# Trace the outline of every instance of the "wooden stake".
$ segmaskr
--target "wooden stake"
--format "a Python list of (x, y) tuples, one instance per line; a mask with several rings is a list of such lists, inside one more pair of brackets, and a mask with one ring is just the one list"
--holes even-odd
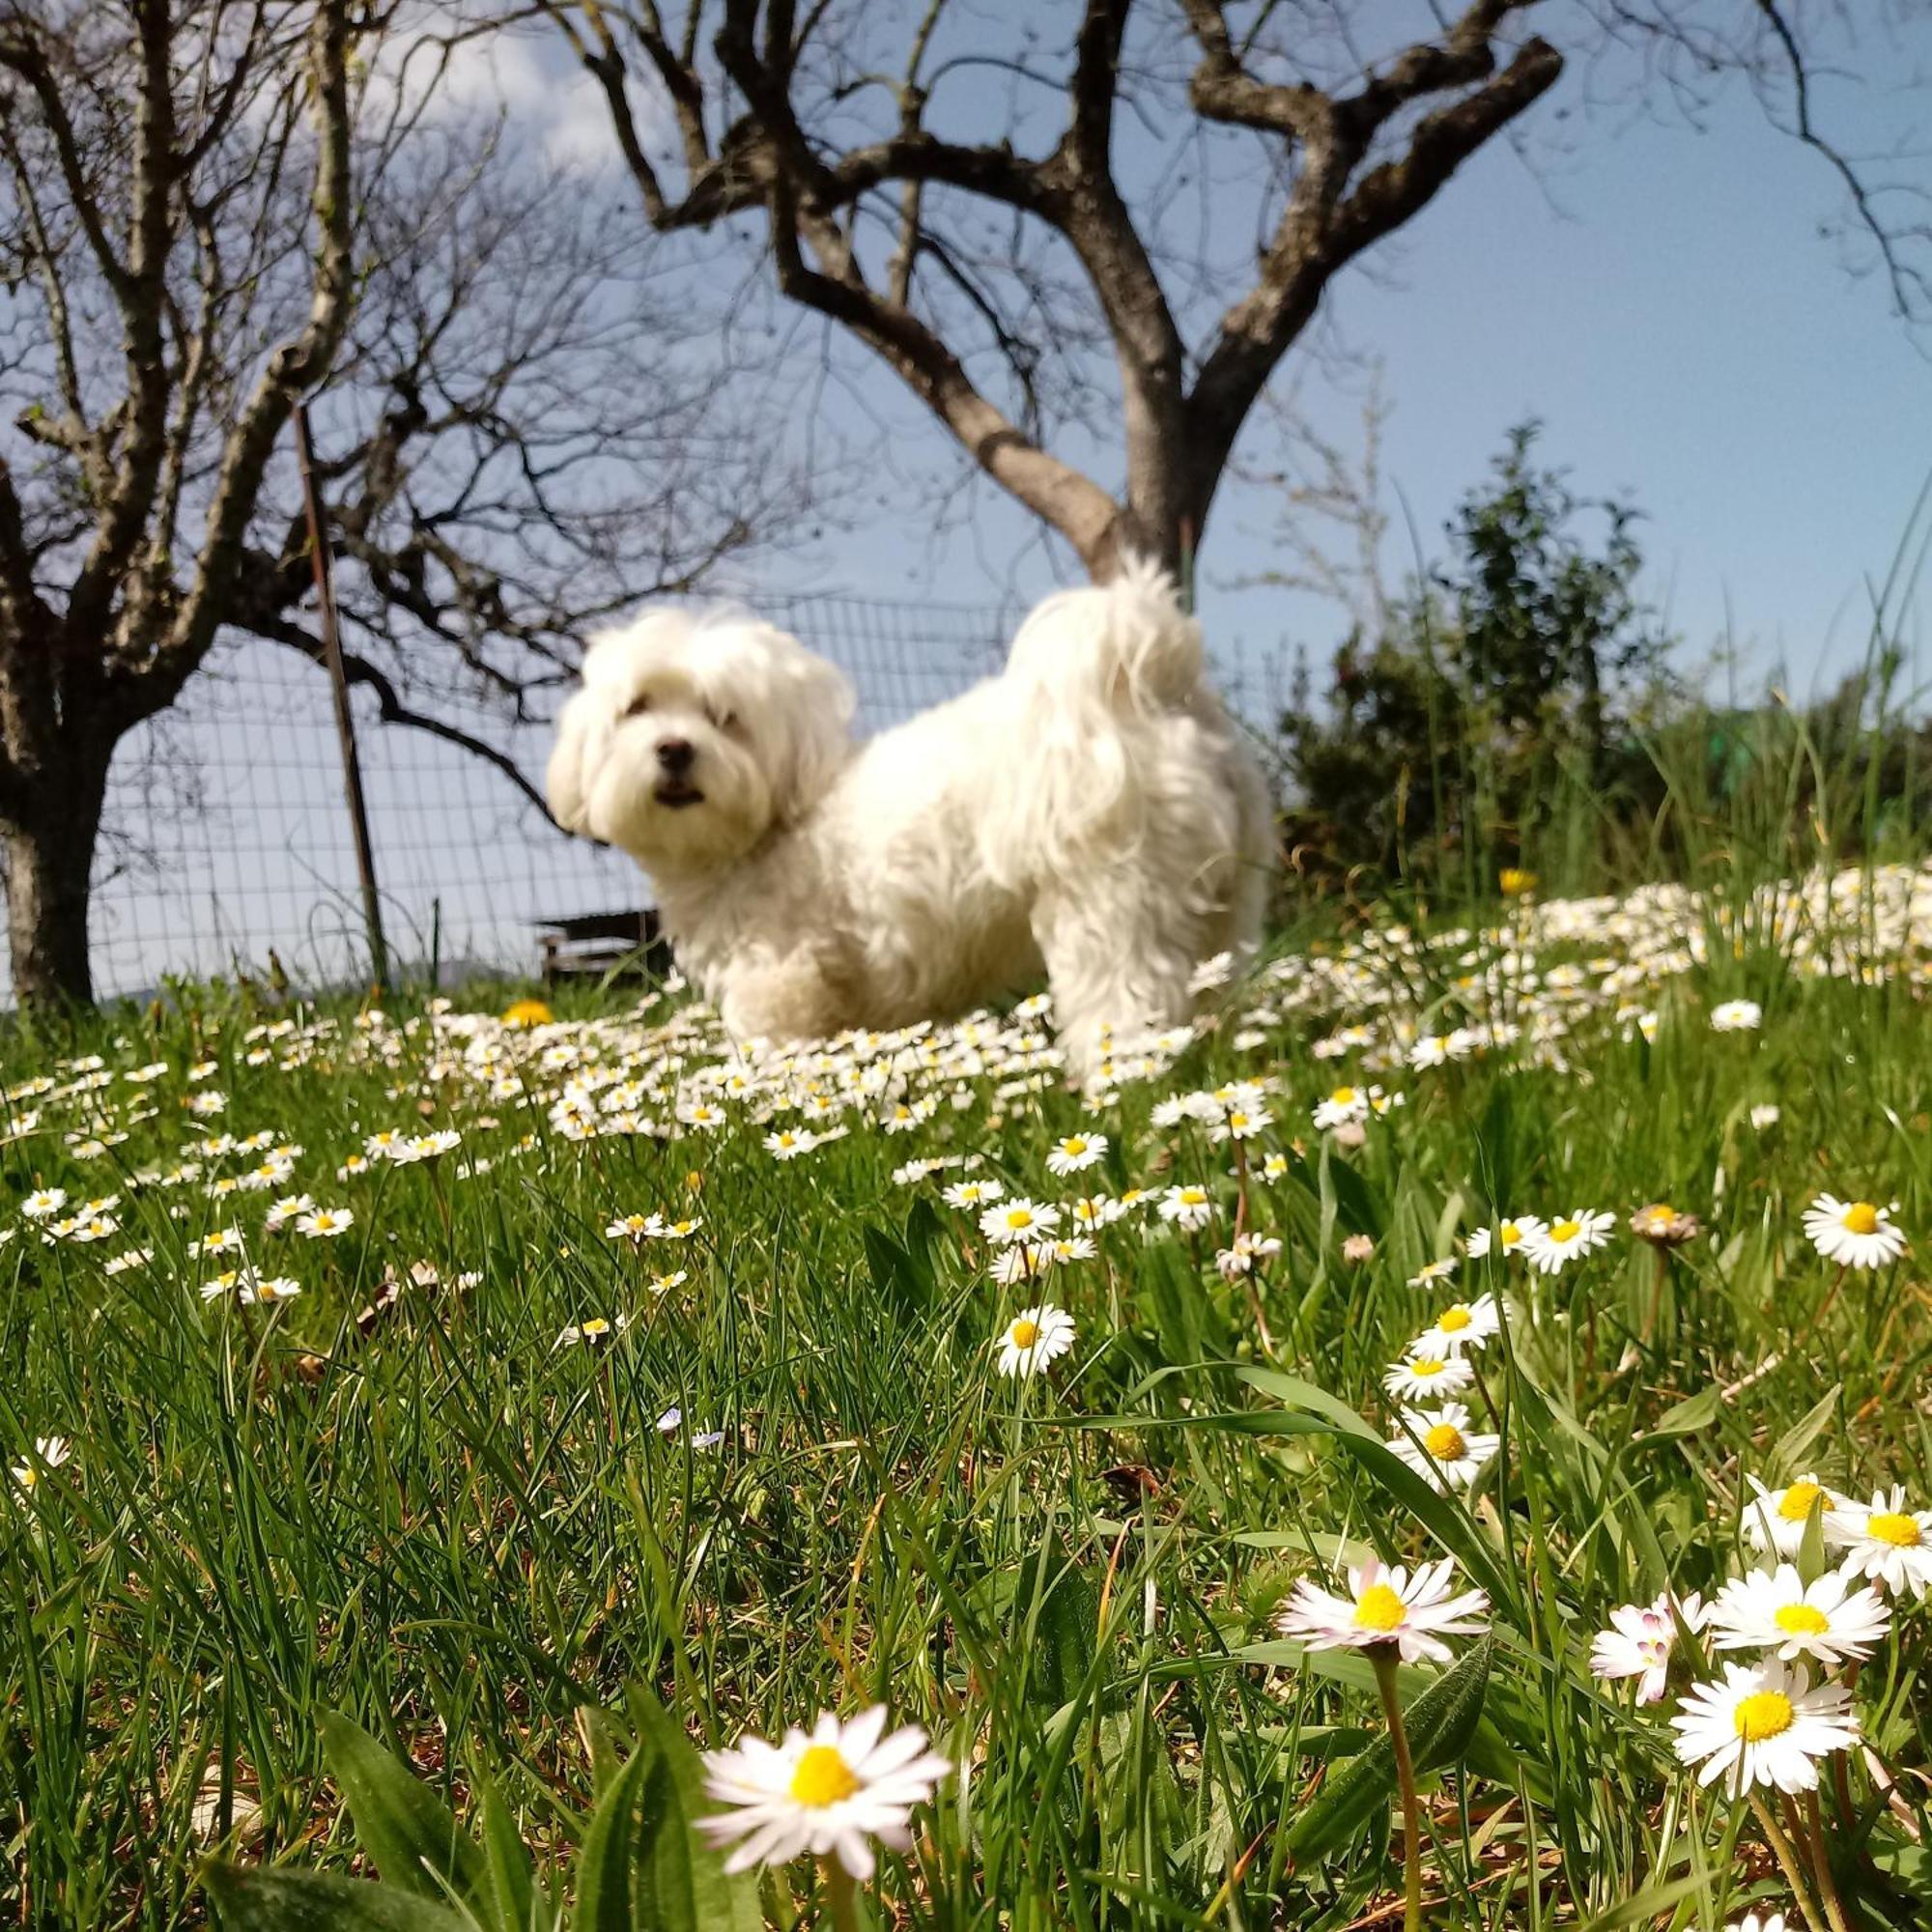
[(305, 504), (312, 562), (319, 601), (324, 656), (332, 690), (334, 713), (344, 770), (345, 794), (352, 827), (374, 983), (379, 994), (387, 982), (388, 965), (366, 807), (341, 646), (321, 502), (315, 486), (311, 430), (305, 402), (295, 408), (298, 461)]

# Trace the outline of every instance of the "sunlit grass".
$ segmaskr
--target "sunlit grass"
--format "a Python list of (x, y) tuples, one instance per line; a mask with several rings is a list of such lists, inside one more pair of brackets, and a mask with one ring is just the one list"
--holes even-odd
[[(17, 1044), (8, 1072), (75, 1086), (86, 1052), (115, 1077), (96, 1093), (15, 1094), (8, 1188), (121, 1197), (112, 1239), (45, 1243), (27, 1220), (0, 1251), (0, 1445), (16, 1463), (39, 1436), (68, 1437), (72, 1460), (0, 1505), (0, 1776), (8, 1917), (71, 1927), (193, 1923), (207, 1856), (351, 1868), (353, 1839), (320, 1755), (324, 1715), (341, 1710), (411, 1759), (461, 1812), (487, 1774), (548, 1870), (576, 1843), (596, 1773), (577, 1715), (646, 1685), (705, 1746), (883, 1700), (962, 1765), (875, 1893), (918, 1925), (1350, 1925), (1402, 1908), (1392, 1797), (1336, 1842), (1297, 1856), (1295, 1832), (1321, 1781), (1382, 1731), (1369, 1661), (1287, 1641), (1273, 1621), (1293, 1581), (1374, 1552), (1406, 1564), (1446, 1554), (1491, 1598), (1496, 1645), (1479, 1729), (1424, 1789), (1422, 1861), (1435, 1924), (1709, 1924), (1795, 1904), (1751, 1814), (1676, 1768), (1665, 1715), (1588, 1676), (1589, 1642), (1616, 1605), (1714, 1586), (1737, 1568), (1746, 1475), (1932, 1493), (1923, 1393), (1932, 1331), (1916, 1245), (1932, 1222), (1919, 926), (1848, 889), (1849, 973), (1814, 973), (1824, 901), (1753, 916), (1677, 914), (1677, 948), (1605, 910), (1543, 923), (1520, 900), (1428, 957), (1387, 941), (1357, 977), (1284, 966), (1164, 1069), (1088, 1106), (1025, 1037), (1030, 1019), (984, 1023), (979, 1049), (908, 1040), (805, 1070), (838, 1107), (762, 1120), (769, 1094), (692, 1084), (716, 1056), (702, 1028), (648, 1014), (506, 1033), (396, 1001), (384, 1027), (198, 995), (192, 1008)], [(1826, 1799), (1851, 1923), (1905, 1923), (1925, 1890), (1925, 1610), (1901, 1600), (1896, 1633), (1857, 1687), (1890, 1796), (1862, 1759)], [(1464, 1400), (1504, 1445), (1466, 1498), (1439, 1498), (1377, 1447), (1393, 1427), (1382, 1373), (1447, 1300), (1488, 1290), (1514, 1311)], [(976, 1212), (941, 1200), (969, 1172), (1043, 1204), (1150, 1191), (1081, 1261), (1002, 1288)], [(1614, 1212), (1609, 1245), (1546, 1278), (1499, 1253), (1408, 1285), (1505, 1213)], [(1799, 1225), (1824, 1190), (1887, 1206), (1916, 1246), (1895, 1265), (1837, 1281)], [(644, 1083), (636, 1110), (670, 1131), (570, 1140), (550, 1110), (589, 1064)], [(136, 1185), (210, 1133), (298, 1145), (285, 1183), (214, 1200), (206, 1185), (262, 1151), (207, 1159), (193, 1183)], [(1155, 1103), (1241, 1074), (1266, 1080), (1274, 1125), (1238, 1147)], [(204, 1301), (191, 1240), (231, 1225), (295, 1299)], [(1001, 1377), (995, 1345), (1018, 1310), (1047, 1300), (1073, 1316), (1074, 1348), (1036, 1378)], [(276, 1195), (304, 1192), (355, 1219), (330, 1239), (259, 1232)], [(371, 1134), (448, 1129), (457, 1149), (336, 1179)], [(1402, 1097), (1353, 1136), (1316, 1131), (1312, 1108), (1344, 1082)], [(1520, 1033), (1426, 1069), (1406, 1065), (1407, 1037), (1496, 1020)], [(1699, 1218), (1695, 1239), (1660, 1251), (1624, 1227), (1655, 1202)], [(1045, 1155), (1084, 1122), (1110, 1136), (1099, 1166), (1056, 1179)], [(1237, 1219), (1283, 1249), (1232, 1280), (1215, 1265)], [(787, 1924), (817, 1885), (807, 1865), (765, 1879), (767, 1915)], [(1151, 1206), (1168, 1186), (1200, 1183), (1214, 1218), (1190, 1234)], [(782, 1161), (764, 1135), (837, 1122), (847, 1134)], [(608, 1236), (631, 1212), (696, 1223), (683, 1237)], [(1759, 1030), (1714, 1034), (1713, 1005), (1759, 1000)], [(892, 1099), (924, 1097), (930, 1117), (887, 1133)], [(126, 1142), (76, 1151), (98, 1108)], [(721, 1127), (676, 1123), (679, 1099), (716, 1108)]]

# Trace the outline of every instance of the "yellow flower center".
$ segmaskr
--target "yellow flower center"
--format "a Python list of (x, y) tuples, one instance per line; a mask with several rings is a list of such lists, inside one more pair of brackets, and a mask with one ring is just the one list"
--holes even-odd
[(1923, 1536), (1914, 1515), (1898, 1512), (1873, 1514), (1867, 1520), (1867, 1531), (1875, 1540), (1899, 1548), (1917, 1548), (1921, 1542)]
[(1032, 1224), (1034, 1217), (1030, 1210), (1023, 1208), (1011, 1208), (1005, 1214), (1005, 1222), (1008, 1227), (1017, 1229), (1024, 1229)]
[(1859, 1236), (1869, 1236), (1877, 1231), (1879, 1224), (1878, 1212), (1873, 1205), (1865, 1202), (1857, 1202), (1850, 1205), (1841, 1215), (1841, 1224), (1847, 1231)]
[(1499, 1231), (1500, 1243), (1505, 1247), (1510, 1247), (1520, 1242), (1522, 1237), (1520, 1226), (1513, 1221), (1503, 1221)]
[(1074, 1136), (1065, 1139), (1062, 1143), (1062, 1151), (1068, 1155), (1077, 1156), (1087, 1151), (1088, 1143), (1083, 1137)]
[(1009, 1340), (1014, 1347), (1023, 1350), (1031, 1349), (1040, 1337), (1039, 1323), (1029, 1320), (1020, 1320), (1013, 1322), (1009, 1330)]
[(1334, 1089), (1330, 1099), (1337, 1105), (1346, 1106), (1353, 1104), (1356, 1097), (1356, 1090), (1347, 1086)]
[(1437, 1327), (1445, 1332), (1457, 1332), (1471, 1325), (1472, 1316), (1466, 1305), (1457, 1304), (1444, 1311), (1438, 1319)]
[(1352, 1620), (1355, 1628), (1387, 1633), (1400, 1628), (1406, 1617), (1406, 1605), (1398, 1594), (1387, 1584), (1377, 1582), (1364, 1591), (1356, 1603)]
[(1645, 1210), (1645, 1217), (1653, 1227), (1666, 1227), (1676, 1218), (1676, 1210), (1669, 1204), (1657, 1204)]
[(790, 1795), (802, 1804), (814, 1808), (824, 1808), (851, 1797), (860, 1787), (860, 1783), (836, 1747), (814, 1744), (805, 1751), (796, 1768), (789, 1786)]
[(1462, 1459), (1466, 1452), (1465, 1439), (1454, 1425), (1439, 1423), (1429, 1429), (1423, 1437), (1423, 1443), (1429, 1454), (1437, 1461), (1450, 1462)]
[(1580, 1232), (1580, 1225), (1577, 1220), (1566, 1218), (1554, 1222), (1548, 1231), (1551, 1239), (1561, 1242), (1567, 1242), (1576, 1238)]
[(1432, 1357), (1422, 1357), (1412, 1360), (1408, 1365), (1408, 1371), (1411, 1376), (1425, 1378), (1433, 1377), (1441, 1374), (1447, 1365), (1443, 1360)]
[(1822, 1487), (1815, 1482), (1802, 1481), (1790, 1486), (1783, 1493), (1778, 1504), (1778, 1513), (1785, 1520), (1802, 1521), (1807, 1518), (1814, 1502), (1822, 1493)]
[(1781, 1735), (1791, 1728), (1795, 1715), (1791, 1700), (1781, 1692), (1771, 1690), (1752, 1692), (1738, 1703), (1734, 1717), (1736, 1735), (1747, 1743), (1762, 1742)]
[(1774, 1619), (1779, 1629), (1789, 1634), (1816, 1635), (1830, 1630), (1830, 1620), (1824, 1613), (1807, 1604), (1800, 1603), (1778, 1606)]

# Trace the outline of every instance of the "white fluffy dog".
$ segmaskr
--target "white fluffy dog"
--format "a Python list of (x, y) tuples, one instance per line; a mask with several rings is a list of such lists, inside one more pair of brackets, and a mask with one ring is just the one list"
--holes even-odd
[(1037, 607), (1016, 636), (1005, 673), (859, 746), (848, 735), (854, 696), (843, 674), (787, 635), (741, 612), (652, 611), (593, 639), (548, 768), (549, 802), (560, 825), (621, 847), (650, 873), (679, 962), (740, 1039), (797, 1040), (947, 1016), (1047, 974), (1070, 1069), (1091, 1077), (1108, 1033), (1173, 1023), (1189, 1013), (1197, 965), (1218, 953), (1249, 954), (1259, 936), (1272, 848), (1271, 810), (1261, 775), (1205, 677), (1201, 633), (1157, 569), (1134, 563), (1109, 585), (1061, 592)]

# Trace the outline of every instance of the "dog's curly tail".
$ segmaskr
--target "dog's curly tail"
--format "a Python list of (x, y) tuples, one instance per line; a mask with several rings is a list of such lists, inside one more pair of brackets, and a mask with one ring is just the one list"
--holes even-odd
[(1074, 714), (1094, 706), (1117, 713), (1177, 707), (1189, 701), (1204, 677), (1205, 658), (1201, 627), (1182, 608), (1176, 582), (1161, 565), (1148, 557), (1128, 556), (1108, 583), (1065, 591), (1043, 602), (1027, 619), (1010, 647), (1008, 676), (1034, 689), (1040, 699)]
[(1204, 696), (1206, 667), (1201, 627), (1181, 607), (1175, 583), (1156, 564), (1135, 557), (1108, 583), (1063, 592), (1037, 607), (1015, 637), (1003, 685), (1010, 704), (1006, 780), (980, 808), (980, 851), (990, 876), (1017, 883), (1070, 878), (1103, 852), (1122, 859), (1137, 851), (1148, 826), (1171, 795), (1199, 788), (1198, 771), (1181, 746), (1204, 703), (1218, 716), (1218, 706)]

